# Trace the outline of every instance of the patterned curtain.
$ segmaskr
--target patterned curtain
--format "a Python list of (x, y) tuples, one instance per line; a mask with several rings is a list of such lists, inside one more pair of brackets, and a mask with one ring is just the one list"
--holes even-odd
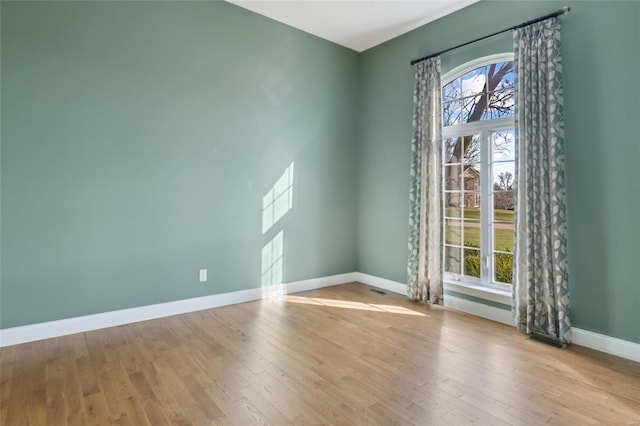
[(414, 96), (413, 135), (411, 150), (411, 176), (409, 224), (408, 295), (411, 300), (419, 300), (436, 304), (442, 304), (443, 291), (442, 278), (442, 169), (441, 149), (442, 145), (441, 130), (442, 125), (441, 98), (440, 57), (421, 62), (416, 66)]
[(564, 160), (563, 99), (561, 54), (560, 49), (560, 24), (557, 18), (553, 18), (514, 31), (514, 46), (516, 77), (516, 112), (515, 116), (516, 138), (516, 197), (517, 201), (515, 218), (516, 234), (514, 276), (514, 320), (519, 330), (530, 335), (539, 335), (561, 343), (570, 343), (570, 326), (567, 265)]

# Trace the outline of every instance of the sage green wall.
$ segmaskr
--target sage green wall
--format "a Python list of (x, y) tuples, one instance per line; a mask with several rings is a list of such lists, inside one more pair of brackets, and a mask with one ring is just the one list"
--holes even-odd
[[(358, 248), (358, 271), (401, 282), (406, 278), (407, 233), (413, 70), (408, 64), (410, 60), (556, 10), (566, 4), (572, 8), (571, 13), (563, 17), (563, 52), (564, 56), (566, 156), (571, 310), (574, 326), (640, 343), (640, 283), (638, 245), (640, 238), (640, 146), (637, 139), (640, 132), (640, 84), (637, 74), (640, 67), (639, 30), (640, 2), (604, 2), (483, 1), (363, 53), (362, 106), (362, 134), (359, 151)], [(467, 60), (512, 47), (509, 40), (500, 39), (460, 50), (443, 57), (443, 71)]]
[[(259, 286), (262, 247), (281, 228), (285, 236), (285, 282), (357, 270), (401, 282), (405, 280), (413, 70), (408, 60), (568, 5), (574, 10), (563, 18), (571, 296), (574, 325), (639, 343), (640, 305), (637, 243), (640, 239), (640, 175), (636, 163), (640, 155), (639, 83), (637, 79), (640, 3), (603, 2), (481, 2), (359, 55), (224, 2), (1, 2), (1, 242), (0, 324), (2, 328)], [(295, 162), (294, 208), (263, 237), (261, 227), (262, 197), (289, 164)], [(443, 71), (479, 56), (511, 50), (510, 38), (505, 36), (443, 56)], [(197, 284), (197, 270), (209, 268), (209, 283)]]
[[(356, 53), (224, 2), (1, 2), (2, 236), (1, 324), (4, 328), (260, 286), (261, 249), (278, 230), (284, 229), (285, 249), (284, 277), (287, 282), (354, 271), (356, 267), (355, 243), (357, 117), (359, 58)], [(262, 198), (291, 162), (295, 162), (294, 205), (282, 221), (263, 236), (261, 227)], [(198, 269), (209, 268), (209, 282), (198, 284)]]

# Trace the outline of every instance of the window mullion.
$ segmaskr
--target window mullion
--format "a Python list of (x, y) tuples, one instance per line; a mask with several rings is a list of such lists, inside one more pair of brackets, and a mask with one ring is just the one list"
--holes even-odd
[(493, 237), (491, 228), (492, 214), (492, 196), (491, 185), (492, 179), (490, 167), (491, 156), (490, 141), (490, 130), (483, 130), (481, 133), (480, 153), (481, 171), (481, 213), (480, 217), (481, 223), (481, 280), (486, 283), (492, 282), (492, 268), (491, 251)]

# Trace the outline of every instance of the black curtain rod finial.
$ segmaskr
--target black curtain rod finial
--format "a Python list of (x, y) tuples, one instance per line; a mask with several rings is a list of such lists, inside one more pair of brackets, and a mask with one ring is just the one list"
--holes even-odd
[(548, 19), (560, 16), (567, 13), (572, 9), (568, 6), (564, 6), (563, 8), (555, 12), (543, 16), (500, 31), (466, 42), (455, 46), (418, 59), (411, 60), (410, 65), (414, 65), (452, 50), (490, 38), (503, 33), (517, 29)]

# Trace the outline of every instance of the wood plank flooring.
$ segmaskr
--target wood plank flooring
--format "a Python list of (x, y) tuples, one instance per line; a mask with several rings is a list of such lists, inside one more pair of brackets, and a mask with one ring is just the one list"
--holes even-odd
[(638, 425), (640, 421), (640, 364), (575, 346), (562, 350), (526, 339), (513, 328), (437, 306), (412, 303), (400, 295), (374, 293), (365, 284), (353, 283), (288, 296), (284, 301), (258, 301), (3, 348), (0, 353), (0, 425), (171, 425), (428, 425)]

